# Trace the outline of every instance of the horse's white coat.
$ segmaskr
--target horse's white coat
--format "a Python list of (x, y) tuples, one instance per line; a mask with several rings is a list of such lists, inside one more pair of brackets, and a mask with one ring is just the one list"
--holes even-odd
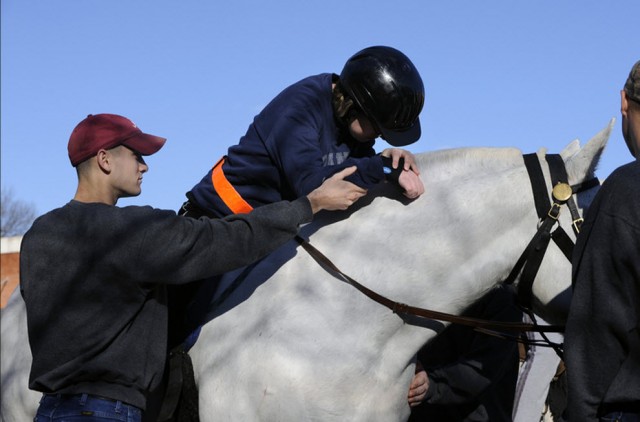
[[(408, 417), (407, 394), (416, 351), (443, 326), (433, 321), (422, 327), (410, 324), (325, 271), (308, 254), (292, 243), (259, 265), (204, 329), (192, 353), (199, 384), (202, 420), (283, 421), (402, 421)], [(360, 209), (342, 213), (326, 213), (303, 231), (312, 244), (327, 255), (340, 269), (368, 287), (392, 299), (407, 304), (457, 314), (506, 277), (536, 230), (537, 221), (530, 184), (519, 150), (475, 148), (444, 151), (417, 155), (427, 193), (409, 204), (386, 188), (373, 192)], [(537, 312), (551, 322), (563, 322), (569, 304), (570, 264), (553, 243), (547, 252), (534, 287)], [(572, 184), (591, 176), (611, 129), (609, 125), (580, 151), (575, 141), (563, 152)], [(564, 209), (561, 224), (572, 235), (568, 211)]]
[(33, 420), (41, 395), (42, 394), (28, 389), (28, 379), (32, 357), (28, 343), (27, 332), (26, 310), (19, 289), (15, 289), (8, 302), (6, 307), (0, 311), (0, 375), (1, 379), (0, 386), (0, 422), (19, 422)]
[[(257, 265), (252, 273), (215, 312), (215, 318), (203, 327), (200, 339), (191, 352), (200, 392), (201, 419), (237, 421), (400, 421), (408, 418), (407, 392), (414, 370), (414, 357), (419, 348), (445, 326), (438, 321), (406, 321), (322, 269), (308, 254), (291, 242)], [(535, 231), (537, 222), (530, 185), (519, 149), (472, 148), (417, 154), (427, 193), (411, 203), (385, 185), (371, 192), (357, 207), (346, 212), (319, 214), (313, 223), (303, 228), (303, 235), (342, 270), (365, 285), (394, 300), (416, 306), (457, 314), (505, 278)], [(2, 395), (0, 418), (7, 421), (30, 420), (37, 406), (37, 394), (25, 390), (28, 366), (6, 359), (31, 360), (27, 345), (22, 303), (2, 310)], [(534, 286), (537, 311), (549, 321), (562, 321), (568, 307), (570, 265), (554, 244), (550, 246)], [(572, 184), (592, 174), (609, 135), (613, 122), (580, 150), (576, 141), (563, 152)], [(560, 223), (570, 232), (570, 220), (565, 209)]]

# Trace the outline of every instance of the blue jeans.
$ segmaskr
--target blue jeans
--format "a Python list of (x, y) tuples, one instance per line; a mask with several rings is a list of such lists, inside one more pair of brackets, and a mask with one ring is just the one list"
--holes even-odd
[(633, 413), (618, 411), (614, 412), (611, 412), (605, 415), (600, 417), (600, 422), (640, 422), (640, 413)]
[(76, 394), (72, 395), (62, 394), (44, 394), (41, 400), (34, 422), (67, 422), (96, 421), (110, 422), (114, 421), (129, 422), (141, 422), (142, 416), (142, 410), (136, 407), (122, 402), (90, 395), (86, 394)]

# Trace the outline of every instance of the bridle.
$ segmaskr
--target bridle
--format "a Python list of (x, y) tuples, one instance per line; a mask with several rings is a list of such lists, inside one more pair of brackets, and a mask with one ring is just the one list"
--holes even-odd
[[(563, 332), (565, 327), (554, 325), (538, 325), (531, 311), (533, 283), (551, 239), (555, 242), (565, 256), (570, 262), (574, 243), (559, 223), (559, 214), (563, 205), (567, 205), (571, 214), (574, 233), (578, 234), (583, 220), (574, 201), (573, 195), (600, 185), (598, 179), (594, 178), (577, 185), (569, 185), (565, 166), (561, 156), (557, 154), (545, 155), (551, 175), (552, 193), (553, 202), (550, 201), (545, 179), (537, 153), (523, 155), (532, 187), (537, 213), (540, 220), (537, 231), (521, 255), (504, 283), (511, 284), (520, 276), (518, 288), (518, 301), (523, 310), (528, 313), (533, 323), (507, 322), (493, 321), (445, 313), (412, 306), (392, 300), (368, 288), (341, 271), (324, 255), (302, 237), (296, 235), (296, 241), (325, 269), (351, 285), (374, 301), (390, 309), (396, 314), (409, 315), (473, 327), (487, 333), (495, 331), (520, 332), (538, 332), (560, 354), (558, 347), (545, 338), (544, 332)], [(552, 231), (556, 223), (558, 227)]]
[[(512, 284), (520, 273), (520, 279), (518, 287), (518, 303), (524, 313), (528, 315), (534, 327), (540, 328), (532, 309), (533, 284), (551, 238), (571, 263), (574, 243), (558, 222), (561, 207), (566, 204), (571, 214), (573, 231), (577, 238), (584, 220), (578, 210), (573, 195), (599, 186), (600, 182), (596, 177), (579, 184), (569, 185), (565, 165), (560, 155), (554, 154), (545, 157), (548, 164), (551, 178), (553, 204), (549, 199), (543, 174), (537, 154), (527, 154), (523, 156), (532, 187), (535, 204), (540, 223), (536, 233), (520, 257), (504, 283)], [(522, 340), (523, 343), (536, 344), (553, 348), (559, 356), (563, 357), (562, 345), (551, 341), (542, 330), (536, 329), (543, 339), (542, 343), (530, 339)], [(565, 327), (559, 326), (552, 326), (554, 332), (563, 332)], [(559, 227), (551, 231), (557, 222)]]
[(559, 223), (555, 231), (551, 231), (558, 221), (562, 205), (567, 205), (572, 216), (572, 226), (575, 236), (579, 234), (583, 219), (578, 210), (573, 195), (600, 185), (598, 179), (594, 178), (580, 184), (572, 186), (568, 184), (568, 178), (562, 157), (558, 154), (546, 155), (546, 159), (551, 174), (552, 196), (553, 202), (550, 202), (541, 166), (537, 154), (527, 154), (523, 156), (529, 176), (533, 192), (535, 204), (540, 223), (536, 233), (518, 260), (504, 283), (511, 284), (516, 280), (517, 276), (521, 273), (518, 289), (518, 300), (520, 305), (530, 310), (532, 302), (532, 289), (534, 281), (551, 238), (569, 261), (571, 261), (574, 243)]

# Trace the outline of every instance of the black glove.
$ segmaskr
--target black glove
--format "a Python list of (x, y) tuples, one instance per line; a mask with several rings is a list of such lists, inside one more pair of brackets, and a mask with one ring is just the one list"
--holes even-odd
[(392, 166), (392, 158), (383, 156), (381, 157), (383, 164), (383, 170), (385, 177), (386, 181), (393, 183), (399, 187), (399, 177), (401, 172), (404, 171), (404, 158), (400, 158), (398, 164), (397, 168), (394, 169)]

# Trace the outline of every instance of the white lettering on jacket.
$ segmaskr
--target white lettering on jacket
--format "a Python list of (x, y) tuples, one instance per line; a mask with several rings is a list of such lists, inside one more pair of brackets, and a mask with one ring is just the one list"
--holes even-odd
[(338, 165), (344, 162), (349, 156), (349, 151), (343, 151), (341, 152), (334, 152), (327, 154), (323, 157), (323, 166), (329, 166)]

